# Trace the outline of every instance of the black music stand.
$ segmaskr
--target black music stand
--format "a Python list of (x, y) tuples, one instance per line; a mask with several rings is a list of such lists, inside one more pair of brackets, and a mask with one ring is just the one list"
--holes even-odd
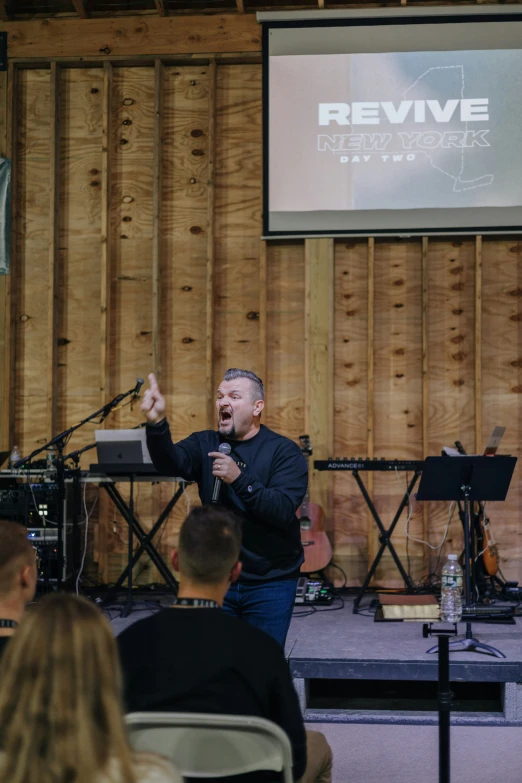
[[(464, 501), (465, 585), (465, 606), (468, 611), (473, 604), (471, 591), (470, 544), (470, 501), (501, 501), (505, 500), (517, 459), (515, 456), (456, 456), (428, 457), (425, 461), (424, 468), (416, 499), (420, 501)], [(472, 636), (471, 621), (466, 621), (466, 638), (449, 642), (450, 650), (468, 650), (486, 653), (499, 658), (505, 658), (504, 654), (495, 648), (480, 642)], [(434, 646), (426, 652), (433, 653), (438, 652), (438, 646)]]

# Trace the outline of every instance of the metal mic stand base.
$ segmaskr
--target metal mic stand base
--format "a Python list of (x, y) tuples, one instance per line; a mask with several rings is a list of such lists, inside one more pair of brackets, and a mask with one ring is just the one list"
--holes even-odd
[[(464, 651), (468, 650), (473, 652), (477, 652), (491, 655), (498, 658), (505, 659), (506, 657), (501, 651), (476, 639), (472, 636), (471, 623), (466, 623), (467, 629), (465, 638), (461, 639), (456, 639), (449, 642), (449, 649), (455, 651)], [(432, 654), (438, 652), (438, 646), (435, 646), (427, 650), (427, 653)]]
[[(480, 642), (473, 638), (469, 639), (465, 638), (460, 640), (454, 640), (449, 642), (449, 647), (450, 651), (463, 651), (467, 650), (471, 651), (482, 652), (489, 654), (498, 658), (505, 659), (506, 657), (502, 652), (493, 647)], [(438, 645), (437, 645), (425, 651), (430, 654), (438, 653)]]
[(489, 645), (480, 642), (472, 637), (470, 638), (465, 638), (458, 640), (454, 640), (449, 643), (450, 650), (467, 650), (486, 653), (498, 658), (504, 659), (506, 656), (499, 650)]

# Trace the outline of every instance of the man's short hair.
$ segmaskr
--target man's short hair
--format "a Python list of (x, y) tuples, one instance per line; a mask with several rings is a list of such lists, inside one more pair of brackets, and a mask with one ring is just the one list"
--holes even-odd
[(226, 370), (223, 380), (228, 381), (238, 378), (246, 378), (250, 380), (252, 385), (253, 395), (253, 400), (264, 400), (264, 386), (262, 381), (256, 374), (251, 371), (237, 368), (231, 368)]
[(238, 560), (241, 546), (241, 520), (227, 509), (213, 506), (196, 506), (188, 515), (183, 523), (180, 531), (178, 551), (180, 572), (191, 581), (207, 584), (218, 584), (226, 578)]
[(16, 576), (19, 569), (27, 565), (33, 565), (35, 561), (35, 551), (27, 537), (27, 529), (22, 525), (12, 521), (0, 519), (0, 596), (8, 593), (14, 588)]

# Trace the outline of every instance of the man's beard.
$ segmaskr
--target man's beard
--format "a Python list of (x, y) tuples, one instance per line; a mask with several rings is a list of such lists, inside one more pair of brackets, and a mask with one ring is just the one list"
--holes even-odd
[(236, 435), (236, 432), (234, 424), (231, 425), (230, 430), (226, 433), (222, 431), (223, 422), (218, 422), (218, 431), (222, 434), (227, 438), (231, 439), (235, 439)]

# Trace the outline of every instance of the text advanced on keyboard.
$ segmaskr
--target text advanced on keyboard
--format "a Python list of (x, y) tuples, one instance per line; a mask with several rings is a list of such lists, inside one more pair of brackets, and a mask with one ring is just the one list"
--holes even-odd
[(314, 460), (314, 468), (319, 471), (332, 470), (363, 471), (422, 471), (424, 464), (424, 460), (388, 460), (384, 458), (362, 459), (330, 458), (326, 460)]

